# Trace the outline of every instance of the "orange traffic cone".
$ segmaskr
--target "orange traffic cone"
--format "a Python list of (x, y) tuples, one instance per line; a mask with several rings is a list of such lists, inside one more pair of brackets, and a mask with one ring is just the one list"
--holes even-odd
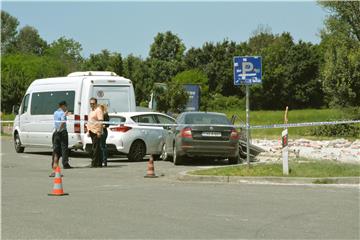
[(53, 192), (47, 195), (51, 196), (58, 196), (69, 195), (68, 193), (64, 193), (62, 185), (61, 171), (59, 166), (57, 166), (55, 170), (54, 186), (52, 191)]
[(143, 176), (146, 178), (155, 178), (159, 176), (156, 176), (154, 170), (154, 166), (153, 155), (150, 155), (150, 158), (148, 162), (147, 169), (147, 175)]

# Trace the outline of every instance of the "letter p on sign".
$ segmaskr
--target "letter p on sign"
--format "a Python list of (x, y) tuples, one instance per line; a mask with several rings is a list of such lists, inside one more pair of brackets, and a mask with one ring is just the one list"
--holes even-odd
[(252, 72), (254, 68), (253, 63), (249, 62), (242, 62), (242, 79), (245, 79), (247, 75), (248, 72)]

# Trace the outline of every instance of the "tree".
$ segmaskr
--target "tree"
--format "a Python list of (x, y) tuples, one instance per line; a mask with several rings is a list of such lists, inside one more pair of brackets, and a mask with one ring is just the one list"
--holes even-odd
[(150, 51), (149, 56), (152, 59), (156, 59), (166, 61), (180, 61), (182, 60), (185, 49), (185, 45), (184, 45), (179, 37), (171, 32), (172, 31), (168, 31), (164, 33), (158, 33), (150, 47)]
[(150, 77), (149, 68), (148, 64), (139, 57), (134, 56), (130, 54), (125, 58), (123, 63), (124, 69), (124, 77), (128, 78), (133, 81), (135, 91), (136, 101), (137, 105), (141, 105), (141, 103), (148, 102), (150, 98), (150, 92), (152, 91), (153, 83)]
[(9, 48), (13, 47), (13, 46), (17, 32), (17, 28), (19, 24), (19, 21), (8, 13), (2, 10), (1, 11), (1, 54), (6, 54), (9, 50)]
[(159, 85), (154, 85), (153, 91), (157, 105), (157, 111), (163, 112), (167, 112), (178, 113), (184, 110), (185, 107), (189, 97), (182, 85), (176, 82), (169, 82), (166, 87)]
[(170, 81), (171, 78), (184, 69), (183, 56), (185, 50), (185, 46), (179, 37), (169, 31), (163, 33), (158, 33), (150, 47), (149, 57), (147, 60), (148, 64), (149, 62), (151, 78), (153, 79), (153, 82), (165, 82)]
[(11, 112), (12, 106), (15, 105), (19, 105), (24, 94), (29, 85), (36, 79), (51, 77), (63, 76), (70, 72), (69, 71), (64, 63), (58, 59), (46, 56), (42, 56), (18, 54), (10, 54), (3, 57), (1, 63), (1, 100), (2, 98), (1, 105), (2, 111)]
[(70, 59), (75, 62), (81, 62), (83, 59), (81, 55), (82, 48), (81, 44), (73, 39), (68, 39), (64, 37), (60, 37), (60, 38), (50, 44), (49, 48), (46, 51), (47, 54), (61, 59)]
[(348, 30), (351, 36), (360, 42), (360, 1), (318, 1), (319, 4), (325, 8), (330, 11), (331, 16), (327, 20), (327, 27), (331, 31), (336, 29), (332, 29), (329, 25), (329, 21), (337, 20), (337, 22), (341, 22), (347, 25)]
[(101, 71), (112, 71), (116, 73), (121, 76), (122, 74), (123, 76), (123, 63), (122, 58), (120, 53), (116, 53), (116, 52), (112, 53), (105, 49), (98, 54), (91, 54), (89, 59), (85, 61), (83, 68), (86, 70)]
[(13, 50), (17, 53), (28, 54), (43, 55), (47, 47), (47, 43), (40, 36), (38, 32), (38, 30), (33, 27), (29, 26), (26, 26), (21, 29), (20, 29), (19, 33), (16, 37), (15, 42), (15, 50)]
[(342, 107), (349, 106), (358, 106), (360, 101), (360, 70), (359, 66), (360, 52), (360, 18), (359, 14), (360, 8), (360, 2), (355, 2), (345, 1), (343, 2), (319, 2), (320, 5), (329, 10), (331, 14), (325, 21), (325, 27), (321, 32), (321, 46), (324, 53), (325, 59), (321, 69), (321, 73), (323, 88), (328, 106), (338, 106)]
[(206, 110), (208, 106), (209, 96), (209, 92), (208, 79), (206, 75), (202, 70), (198, 69), (190, 69), (192, 70), (187, 70), (180, 73), (175, 76), (171, 81), (180, 84), (198, 84), (200, 85), (201, 95), (201, 99), (200, 103), (203, 110)]
[(83, 61), (83, 59), (81, 55), (82, 48), (80, 43), (72, 39), (67, 39), (64, 37), (62, 37), (57, 40), (51, 43), (48, 49), (46, 49), (45, 54), (52, 57), (60, 60), (67, 65), (69, 70), (72, 72), (78, 70), (81, 65)]
[(237, 55), (241, 55), (242, 51), (242, 45), (238, 45), (234, 42), (226, 40), (222, 42), (216, 43), (207, 42), (203, 45), (201, 49), (192, 48), (187, 52), (185, 57), (185, 61), (187, 68), (197, 68), (202, 70), (206, 75), (208, 79), (209, 85), (209, 91), (212, 92), (220, 93), (227, 96), (232, 95), (237, 95), (242, 94), (242, 90), (233, 86), (233, 68), (232, 70), (233, 62), (233, 57)]

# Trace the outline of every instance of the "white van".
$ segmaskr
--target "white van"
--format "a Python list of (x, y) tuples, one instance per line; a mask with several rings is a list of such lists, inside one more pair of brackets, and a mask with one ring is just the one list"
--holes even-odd
[(89, 103), (89, 99), (93, 97), (97, 98), (99, 104), (104, 103), (108, 105), (108, 112), (132, 112), (136, 111), (136, 107), (134, 89), (131, 80), (119, 76), (112, 72), (105, 72), (89, 71), (87, 72), (75, 72), (70, 74), (66, 77), (59, 77), (35, 80), (29, 86), (23, 99), (17, 115), (14, 122), (13, 134), (16, 152), (20, 153), (24, 152), (25, 147), (52, 147), (52, 135), (54, 127), (54, 121), (53, 114), (58, 108), (58, 102), (65, 100), (67, 103), (68, 111), (72, 113), (68, 118), (69, 122), (67, 126), (69, 137), (69, 149), (84, 149), (84, 139), (86, 130), (84, 122), (78, 123), (71, 122), (70, 120), (87, 120), (90, 109)]

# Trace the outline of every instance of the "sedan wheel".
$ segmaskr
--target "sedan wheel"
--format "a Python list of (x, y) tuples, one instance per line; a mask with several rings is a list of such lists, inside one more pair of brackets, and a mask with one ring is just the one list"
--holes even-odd
[(141, 141), (137, 140), (131, 145), (130, 150), (128, 155), (128, 159), (131, 161), (139, 161), (143, 160), (144, 157), (146, 153), (146, 149), (145, 144)]
[(229, 157), (228, 159), (228, 163), (231, 164), (238, 164), (239, 162), (239, 156), (235, 157)]
[(182, 164), (183, 160), (183, 158), (177, 155), (177, 150), (175, 146), (173, 149), (173, 161), (174, 165), (178, 165)]
[(23, 153), (25, 148), (21, 146), (21, 143), (19, 135), (16, 132), (14, 139), (14, 143), (15, 151), (18, 153)]

